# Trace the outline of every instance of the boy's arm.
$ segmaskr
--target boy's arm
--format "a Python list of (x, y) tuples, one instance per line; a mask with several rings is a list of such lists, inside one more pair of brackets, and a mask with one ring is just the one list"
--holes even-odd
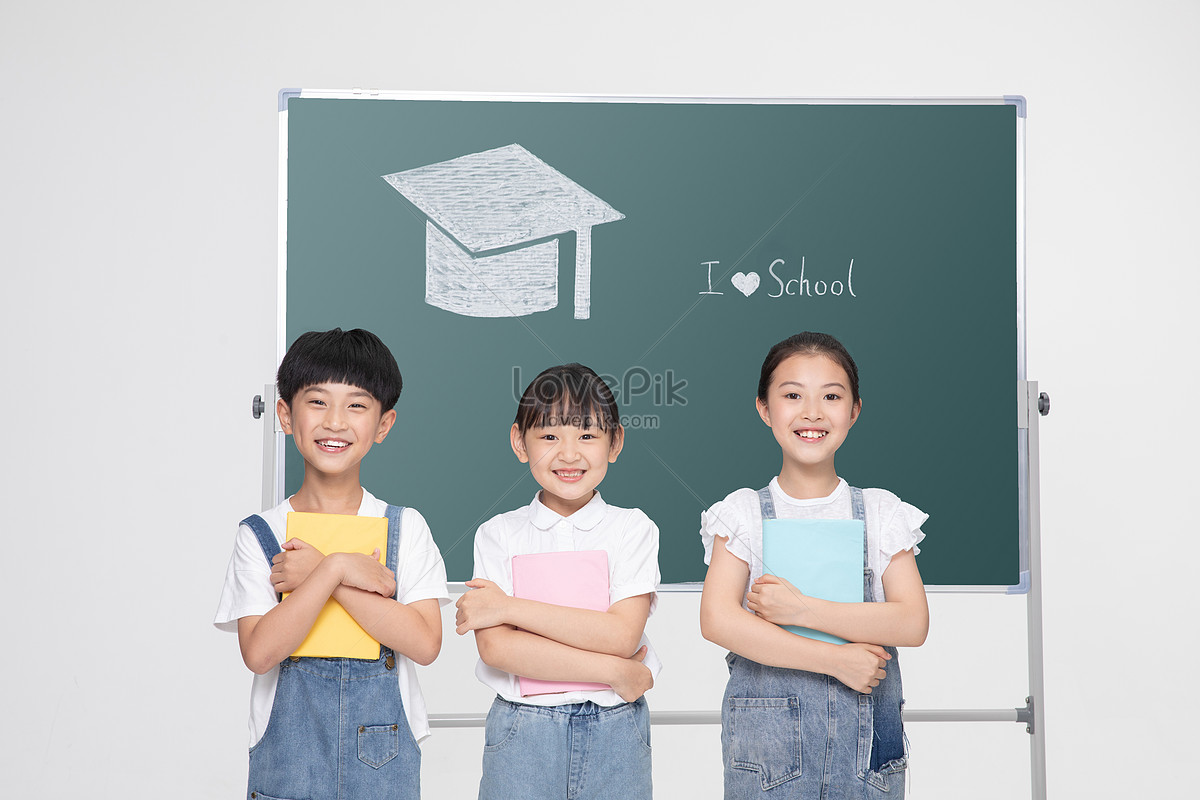
[(573, 647), (527, 631), (518, 630), (508, 625), (499, 625), (474, 631), (480, 658), (488, 665), (511, 674), (542, 680), (584, 681), (608, 684), (626, 703), (636, 700), (653, 686), (653, 678), (649, 669), (641, 663), (647, 648), (641, 648), (631, 657), (614, 656)]
[(748, 564), (726, 551), (724, 538), (716, 537), (713, 543), (712, 554), (701, 597), (700, 622), (704, 638), (747, 658), (765, 665), (811, 671), (829, 675), (856, 691), (867, 693), (885, 677), (885, 665), (890, 656), (882, 647), (872, 644), (853, 643), (844, 645), (835, 645), (794, 634), (745, 610), (741, 605), (743, 591), (749, 576)]
[(882, 577), (887, 602), (839, 603), (804, 595), (789, 582), (776, 576), (765, 575), (754, 584), (747, 596), (748, 605), (759, 617), (778, 625), (796, 625), (822, 631), (854, 641), (865, 641), (883, 645), (920, 646), (928, 633), (929, 619), (927, 600), (913, 553), (910, 549), (894, 554)]
[(339, 560), (326, 558), (317, 565), (302, 583), (294, 588), (289, 595), (264, 615), (243, 617), (238, 620), (238, 638), (244, 663), (256, 674), (264, 674), (293, 652), (304, 640), (327, 600), (343, 580)]
[(432, 598), (404, 604), (392, 598), (346, 585), (340, 585), (334, 589), (332, 595), (366, 632), (377, 641), (423, 666), (431, 664), (439, 654), (442, 641), (442, 626), (439, 600)]
[(574, 648), (626, 658), (638, 649), (650, 609), (650, 594), (644, 594), (620, 600), (604, 612), (556, 605), (508, 596), (494, 581), (475, 579), (465, 584), (472, 588), (457, 601), (456, 632), (462, 634), (501, 625), (514, 626)]
[(342, 579), (331, 594), (367, 633), (377, 641), (422, 665), (429, 665), (439, 655), (442, 639), (440, 605), (436, 599), (419, 600), (406, 605), (395, 600), (396, 583), (392, 572), (379, 562), (379, 550), (369, 557), (362, 554), (340, 553), (324, 556), (316, 549), (297, 538), (285, 543), (283, 552), (275, 556), (271, 577), (279, 591), (294, 591), (304, 586), (323, 564), (334, 562)]

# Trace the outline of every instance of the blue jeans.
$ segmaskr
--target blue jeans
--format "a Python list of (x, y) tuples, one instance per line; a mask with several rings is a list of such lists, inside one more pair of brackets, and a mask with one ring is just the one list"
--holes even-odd
[(651, 759), (649, 711), (645, 699), (608, 708), (589, 702), (546, 707), (515, 703), (496, 697), (486, 721), (480, 800), (649, 800), (651, 796)]

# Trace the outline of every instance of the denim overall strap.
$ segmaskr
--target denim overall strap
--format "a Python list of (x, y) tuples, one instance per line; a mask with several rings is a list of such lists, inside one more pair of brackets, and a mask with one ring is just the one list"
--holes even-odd
[[(871, 773), (892, 772), (904, 769), (906, 764), (904, 739), (901, 712), (903, 702), (898, 653), (895, 647), (885, 645), (884, 650), (892, 656), (885, 666), (886, 677), (873, 691), (870, 696), (873, 708), (872, 719), (872, 740), (870, 767)], [(873, 571), (870, 567), (865, 507), (862, 489), (850, 487), (854, 519), (864, 521), (863, 550), (864, 565), (863, 592), (864, 602), (876, 602)], [(874, 774), (868, 777), (868, 781), (883, 781)]]
[(399, 601), (399, 594), (400, 586), (398, 568), (398, 555), (399, 545), (402, 529), (402, 513), (405, 507), (388, 504), (385, 513), (385, 517), (388, 521), (388, 527), (387, 548), (385, 564), (397, 577), (397, 586), (395, 598)]
[(273, 557), (281, 551), (274, 533), (266, 521), (260, 515), (252, 515), (242, 520), (240, 524), (248, 526), (256, 536), (269, 565), (273, 564)]
[[(869, 554), (865, 507), (862, 490), (855, 487), (850, 487), (851, 500), (853, 519), (863, 522), (863, 553), (864, 575), (869, 571)], [(868, 588), (870, 584), (864, 583), (864, 602), (873, 602), (873, 591)]]
[(776, 514), (773, 499), (770, 492), (769, 485), (757, 491), (760, 504), (761, 515), (763, 520), (772, 519), (776, 519)]
[[(265, 519), (258, 515), (252, 515), (242, 520), (240, 524), (247, 525), (254, 533), (267, 560), (269, 566), (273, 566), (273, 557), (281, 552), (281, 551), (274, 533)], [(282, 599), (282, 594), (276, 593), (277, 601)]]

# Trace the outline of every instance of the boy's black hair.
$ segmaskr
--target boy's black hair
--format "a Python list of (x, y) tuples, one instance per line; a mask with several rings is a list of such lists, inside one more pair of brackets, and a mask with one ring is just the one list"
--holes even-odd
[(610, 387), (591, 369), (576, 362), (546, 369), (535, 378), (525, 390), (519, 402), (515, 423), (522, 435), (530, 429), (555, 425), (573, 425), (584, 429), (593, 427), (614, 433), (621, 426), (618, 407)]
[(799, 354), (812, 355), (823, 355), (841, 366), (848, 375), (853, 404), (859, 402), (859, 378), (856, 364), (842, 343), (829, 334), (817, 332), (802, 332), (786, 339), (773, 346), (764, 361), (761, 369), (757, 397), (765, 403), (773, 374), (780, 364), (789, 357)]
[(309, 331), (298, 337), (285, 354), (277, 373), (277, 386), (280, 397), (290, 406), (296, 394), (307, 387), (327, 382), (348, 384), (365, 390), (381, 403), (384, 414), (394, 407), (402, 390), (402, 377), (395, 359), (385, 344), (373, 333), (359, 328), (346, 332), (336, 328), (329, 331)]

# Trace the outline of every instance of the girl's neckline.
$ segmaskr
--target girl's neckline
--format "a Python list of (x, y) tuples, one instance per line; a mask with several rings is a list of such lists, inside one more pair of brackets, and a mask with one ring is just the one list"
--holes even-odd
[(777, 476), (772, 479), (770, 486), (778, 497), (789, 504), (802, 506), (827, 504), (837, 499), (848, 485), (844, 478), (838, 477), (836, 486), (828, 495), (808, 498), (799, 498), (789, 494), (781, 485)]

